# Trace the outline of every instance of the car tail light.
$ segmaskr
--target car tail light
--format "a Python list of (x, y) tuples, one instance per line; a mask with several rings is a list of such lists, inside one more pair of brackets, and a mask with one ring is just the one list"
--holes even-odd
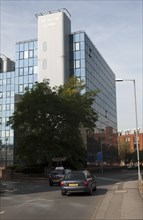
[(64, 186), (64, 182), (62, 180), (60, 183), (60, 186)]
[(84, 180), (86, 181), (83, 182), (84, 186), (88, 186), (88, 181)]

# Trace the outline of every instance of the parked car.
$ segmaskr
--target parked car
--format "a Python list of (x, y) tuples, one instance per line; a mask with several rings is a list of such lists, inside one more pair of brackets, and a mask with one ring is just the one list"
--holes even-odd
[(95, 175), (91, 175), (89, 171), (85, 170), (83, 171), (72, 171), (66, 174), (62, 181), (61, 182), (61, 195), (65, 195), (71, 193), (83, 192), (88, 194), (91, 195), (92, 195), (93, 190), (96, 190), (97, 185), (96, 184), (96, 177)]
[(55, 170), (51, 171), (49, 177), (49, 185), (52, 186), (54, 185), (52, 184), (59, 184), (60, 185), (61, 180), (64, 178), (65, 174), (66, 174), (72, 170), (68, 169), (66, 169), (62, 168), (64, 169), (59, 168), (61, 169), (55, 168)]

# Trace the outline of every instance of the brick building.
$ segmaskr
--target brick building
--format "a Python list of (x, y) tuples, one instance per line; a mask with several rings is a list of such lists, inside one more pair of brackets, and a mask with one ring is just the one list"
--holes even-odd
[[(132, 152), (136, 151), (136, 130), (127, 130), (119, 132), (118, 133), (118, 145), (120, 149), (121, 144), (126, 143), (128, 143), (130, 147), (130, 151)], [(142, 129), (138, 129), (138, 142), (139, 150), (142, 151), (143, 151), (143, 131)]]

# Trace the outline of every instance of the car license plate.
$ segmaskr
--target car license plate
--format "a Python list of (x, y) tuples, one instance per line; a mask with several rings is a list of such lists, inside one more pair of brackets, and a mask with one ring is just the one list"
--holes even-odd
[(54, 182), (59, 182), (61, 180), (55, 179), (51, 180)]
[(69, 186), (78, 186), (78, 183), (74, 183), (76, 184), (69, 184)]

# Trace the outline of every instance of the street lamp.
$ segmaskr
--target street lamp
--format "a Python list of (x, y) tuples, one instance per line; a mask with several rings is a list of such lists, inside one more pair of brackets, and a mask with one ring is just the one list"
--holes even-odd
[(136, 92), (136, 88), (135, 79), (116, 79), (116, 83), (117, 82), (132, 81), (133, 83), (134, 89), (134, 93), (135, 107), (135, 114), (136, 128), (136, 143), (137, 155), (137, 159), (138, 173), (138, 179), (142, 178), (141, 177), (140, 170), (140, 166), (139, 151), (138, 136), (138, 125), (137, 110), (137, 105)]
[(5, 140), (5, 169), (7, 166), (7, 145), (8, 137), (6, 137)]

